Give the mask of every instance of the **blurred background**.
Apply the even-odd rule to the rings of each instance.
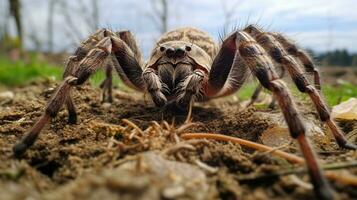
[[[281,32],[296,41],[298,45],[310,52],[319,66],[323,74],[324,88],[325,95],[330,104],[335,104],[348,96],[357,96],[357,17],[355,0],[263,0],[142,0],[75,0],[0,0],[0,84],[4,87],[20,86],[40,77],[59,79],[63,69],[63,64],[68,56],[73,52],[80,42],[96,30],[103,27],[115,30],[127,29],[132,31],[136,37],[146,59],[160,34],[176,27],[189,26],[196,27],[208,32],[218,41],[220,33],[232,31],[235,27],[241,28],[250,23],[258,24],[266,30]],[[329,98],[329,91],[333,97],[338,93],[339,97]],[[101,75],[97,75],[94,79],[101,79]]]

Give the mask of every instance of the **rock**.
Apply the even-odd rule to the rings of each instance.
[[[0,105],[2,105],[12,101],[14,97],[14,93],[11,91],[3,91],[5,92],[0,92]]]
[[[148,152],[141,155],[140,159],[136,161],[123,164],[120,168],[123,169],[131,170],[139,165],[141,166],[139,171],[144,171],[150,174],[151,178],[155,179],[151,181],[157,182],[160,189],[161,196],[168,199],[206,199],[205,196],[208,190],[208,186],[205,174],[198,167],[185,163],[174,161],[169,161],[158,155],[153,152]]]
[[[165,199],[191,199],[198,200],[205,199],[209,188],[206,176],[198,167],[185,163],[174,161],[170,161],[165,159],[160,155],[153,152],[147,152],[139,155],[134,159],[126,162],[118,167],[113,169],[107,169],[99,173],[94,172],[83,176],[83,177],[63,186],[44,198],[53,200],[60,199],[84,199],[88,200],[101,199],[124,199],[128,200]]]
[[[264,144],[271,147],[279,147],[289,143],[292,139],[290,135],[289,130],[285,127],[275,126],[273,127],[268,129],[264,131],[260,137],[260,139],[262,142]]]
[[[285,120],[282,114],[283,113],[267,113],[259,112],[262,116],[266,117],[270,120],[273,125],[273,126],[262,132],[260,139],[262,143],[268,146],[275,147],[279,147],[283,145],[287,144],[293,139],[290,135],[290,133]],[[322,130],[320,126],[318,125],[318,121],[310,119],[310,117],[302,115],[301,114],[301,118],[305,126],[307,131],[306,134],[313,137],[318,136],[324,136],[325,134]]]
[[[333,107],[331,114],[332,117],[339,120],[357,120],[357,98],[350,98],[350,99],[339,104]]]

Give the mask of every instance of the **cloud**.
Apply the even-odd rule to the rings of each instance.
[[[297,40],[301,46],[310,48],[319,51],[323,51],[335,48],[346,48],[351,51],[357,52],[357,14],[355,10],[355,0],[316,0],[312,1],[308,0],[248,0],[241,0],[236,9],[234,17],[237,24],[241,26],[248,23],[258,23],[268,28],[269,31],[280,31]],[[155,39],[159,36],[158,29],[149,17],[152,8],[149,0],[122,0],[118,1],[108,0],[103,0],[99,3],[101,14],[100,22],[103,27],[109,27],[116,30],[124,29],[128,29],[136,34],[140,44],[144,50],[144,54],[148,55],[151,48],[154,43]],[[185,0],[170,0],[171,6],[169,11],[170,17],[169,23],[171,28],[186,26],[194,26],[209,32],[216,40],[223,27],[224,20],[221,2],[220,0],[197,0],[193,1]],[[46,41],[47,13],[48,7],[47,0],[33,0],[31,1],[23,1],[24,7],[25,30],[34,31],[38,33],[40,38]],[[55,15],[55,37],[56,47],[61,50],[71,44],[66,33],[66,22],[59,11]],[[73,13],[77,27],[82,32],[82,36],[90,34],[82,20],[76,19],[76,15]],[[226,3],[231,5],[238,0],[225,0]],[[89,0],[85,0],[89,5]]]

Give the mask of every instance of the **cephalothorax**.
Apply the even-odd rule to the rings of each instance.
[[[112,65],[106,65],[106,73],[107,77],[102,84],[104,100],[112,101],[112,68],[116,70],[125,84],[141,92],[149,93],[154,103],[160,107],[170,104],[182,109],[187,108],[192,101],[203,101],[235,93],[243,84],[249,73],[253,74],[259,81],[262,86],[273,93],[283,113],[292,137],[297,139],[307,163],[316,194],[322,199],[333,199],[333,192],[317,164],[315,156],[311,147],[305,136],[306,129],[291,98],[287,88],[275,71],[274,65],[279,65],[288,72],[299,90],[309,95],[316,108],[321,120],[327,124],[340,147],[356,149],[355,145],[349,144],[332,119],[326,106],[319,93],[320,85],[319,74],[309,56],[303,51],[297,48],[295,44],[278,33],[264,32],[253,24],[241,30],[234,31],[218,45],[205,32],[192,28],[181,28],[164,34],[159,40],[146,64],[143,61],[134,37],[129,31],[113,32],[106,29],[102,29],[93,34],[85,41],[81,45],[69,59],[63,76],[64,80],[48,104],[44,113],[32,128],[17,145],[13,148],[15,156],[21,156],[34,142],[46,123],[58,113],[62,106],[66,105],[69,116],[69,123],[76,123],[77,119],[75,107],[70,94],[70,89],[74,86],[83,84],[96,70],[102,67],[110,58]],[[314,86],[310,84],[304,74],[305,72],[312,73],[315,81]]]

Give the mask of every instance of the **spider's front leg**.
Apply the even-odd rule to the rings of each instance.
[[[141,91],[143,91],[146,87],[142,77],[142,70],[139,63],[130,47],[122,40],[111,33],[111,36],[105,37],[97,43],[94,49],[90,50],[82,60],[77,65],[71,61],[76,60],[75,57],[71,57],[64,74],[64,80],[52,97],[46,106],[44,114],[40,118],[24,137],[23,137],[21,141],[13,147],[14,156],[19,157],[34,143],[43,127],[48,123],[50,119],[55,117],[65,102],[68,108],[75,113],[74,106],[73,102],[70,96],[71,87],[83,84],[104,62],[107,58],[113,52],[118,63],[115,67],[119,74],[121,76],[125,83]],[[76,52],[77,56],[82,54]]]
[[[203,100],[204,96],[202,93],[201,89],[203,89],[202,87],[206,76],[207,76],[205,72],[204,71],[200,69],[196,69],[196,70],[186,77],[184,81],[182,81],[178,87],[180,91],[177,91],[178,95],[175,103],[180,109],[187,110],[188,107],[189,109],[190,103],[192,103],[196,100]]]
[[[224,40],[221,48],[213,63],[210,76],[208,83],[208,90],[214,98],[218,94],[229,94],[238,90],[245,80],[247,68],[257,77],[261,85],[272,92],[277,100],[289,128],[291,136],[297,140],[307,164],[316,195],[321,199],[333,199],[334,193],[321,170],[319,166],[314,152],[305,135],[306,129],[285,85],[279,78],[273,67],[273,63],[266,52],[248,33],[243,31],[234,33]]]
[[[147,87],[146,89],[150,94],[152,99],[156,106],[161,107],[165,106],[167,102],[167,100],[165,96],[162,91],[166,89],[163,88],[167,87],[162,82],[154,69],[150,68],[146,68],[148,69],[145,69],[142,76],[145,82]]]
[[[65,72],[65,78],[61,85],[60,85],[47,105],[44,113],[27,134],[23,137],[21,141],[13,147],[14,155],[17,157],[21,156],[36,140],[40,132],[48,121],[56,116],[59,111],[69,97],[72,86],[79,85],[85,82],[89,77],[103,62],[107,56],[111,53],[112,47],[111,43],[110,38],[105,38],[97,44],[95,49],[91,50],[83,60],[79,64],[78,68],[73,68],[73,71],[69,72],[68,69]]]
[[[104,102],[106,101],[111,102],[113,101],[112,92],[112,73],[113,67],[115,67],[125,84],[134,89],[137,89],[142,90],[141,85],[139,89],[135,84],[131,83],[131,82],[130,78],[126,75],[122,68],[124,67],[122,66],[117,66],[121,64],[119,64],[116,57],[115,56],[111,56],[112,59],[109,59],[106,65],[105,70],[106,78],[100,85],[103,91],[102,97],[102,101]],[[135,62],[129,63],[134,65],[136,65],[131,68],[136,68],[139,67],[140,69],[143,64],[142,55],[138,46],[135,39],[134,35],[129,31],[121,31],[113,33],[109,31],[108,31],[103,34],[105,36],[109,36],[114,35],[119,38],[126,44],[128,48],[126,51],[128,55],[132,57],[135,61]],[[128,66],[123,66],[126,67]]]

